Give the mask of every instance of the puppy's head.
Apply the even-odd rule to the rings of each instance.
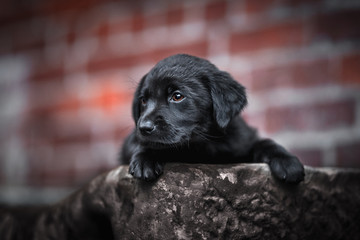
[[[148,73],[142,78],[136,91],[133,102],[132,111],[136,126],[136,134],[139,140],[150,147],[164,147],[177,146],[183,144],[187,144],[195,139],[204,138],[215,129],[224,131],[230,122],[242,109],[247,103],[245,91],[244,87],[235,81],[228,73],[221,71],[208,61],[203,59],[187,55],[181,54],[168,57],[161,61]]]

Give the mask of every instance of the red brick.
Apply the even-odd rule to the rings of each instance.
[[[341,68],[341,79],[344,83],[355,84],[360,84],[360,55],[358,52],[357,54],[353,54],[346,56],[342,59]]]
[[[31,168],[28,174],[27,179],[28,184],[33,186],[42,187],[71,187],[75,186],[75,181],[74,183],[75,176],[75,172],[72,170],[41,169],[37,169]]]
[[[63,78],[64,74],[64,69],[61,67],[57,67],[55,68],[48,68],[38,69],[38,72],[34,72],[31,76],[30,74],[30,80],[33,81],[38,81],[53,80],[57,79],[59,80]]]
[[[129,55],[131,56],[125,56],[113,57],[105,59],[93,58],[87,65],[87,71],[92,74],[98,71],[113,69],[129,68],[133,66],[136,66],[136,64],[141,64],[142,60],[140,56],[132,55],[134,56]]]
[[[150,14],[145,17],[145,21],[146,23],[145,27],[149,29],[153,28],[162,27],[166,24],[167,17],[167,13],[164,11],[161,12],[152,14]]]
[[[337,102],[329,102],[320,104],[288,107],[274,107],[266,110],[266,128],[268,132],[291,131],[300,131],[323,130],[333,129],[339,127],[349,127],[353,125],[355,121],[356,109],[355,102],[350,100],[344,100]]]
[[[250,14],[263,12],[269,9],[275,5],[279,1],[273,0],[258,0],[254,1],[252,0],[248,0],[244,2],[246,12]]]
[[[100,38],[107,37],[109,33],[109,25],[106,23],[100,23],[95,29],[95,34]]]
[[[51,139],[49,139],[49,143],[54,146],[59,146],[69,144],[76,144],[80,143],[81,144],[90,143],[92,139],[91,133],[89,127],[88,131],[84,132],[83,134],[79,134],[68,136],[56,136]],[[75,126],[71,126],[72,130],[74,127]]]
[[[39,8],[39,12],[40,12],[46,15],[52,15],[56,14],[60,12],[71,12],[69,11],[75,12],[82,13],[91,8],[96,6],[97,5],[102,2],[106,2],[107,1],[93,0],[84,0],[74,1],[68,0],[65,0],[61,1],[50,1],[40,2],[42,3],[36,6]]]
[[[75,167],[59,169],[54,164],[52,168],[41,168],[43,167],[36,168],[32,167],[29,172],[27,178],[28,184],[33,186],[42,187],[76,187],[82,185],[98,174],[99,174],[99,171],[93,169],[93,174],[89,173],[85,175],[83,171],[82,172],[76,171]],[[43,164],[51,164],[51,160],[46,160],[49,162]],[[91,175],[91,177],[87,176],[86,175]],[[72,161],[74,160],[69,160]],[[75,165],[75,160],[74,163]]]
[[[62,61],[60,61],[57,63],[52,63],[46,60],[43,55],[42,52],[37,52],[37,54],[32,55],[32,60],[31,64],[32,68],[31,68],[29,76],[29,80],[35,82],[39,82],[47,80],[61,80],[64,76],[65,72],[64,71],[64,67]],[[59,58],[64,57],[61,53],[58,57]]]
[[[29,140],[31,138],[30,133],[37,138],[46,139],[46,142],[54,146],[67,143],[72,144],[81,142],[84,143],[89,143],[92,137],[90,134],[93,129],[93,122],[90,115],[85,119],[83,115],[79,114],[79,110],[84,109],[94,109],[99,114],[104,124],[108,126],[106,130],[117,127],[123,127],[124,123],[124,116],[119,122],[119,112],[125,104],[131,107],[132,93],[127,89],[123,89],[116,85],[110,83],[103,78],[101,83],[96,81],[91,87],[82,89],[83,92],[89,92],[87,98],[81,100],[76,97],[76,93],[68,93],[56,84],[44,85],[49,87],[38,90],[36,87],[32,88],[32,93],[30,97],[31,102],[39,102],[29,112],[26,129]],[[54,93],[44,96],[40,93],[47,90]],[[41,104],[42,99],[46,104]],[[130,116],[130,107],[128,112]]]
[[[18,4],[12,4],[14,3],[7,4],[3,2],[1,3],[0,18],[0,26],[7,26],[7,25],[19,22],[23,22],[23,21],[28,19],[35,15],[36,11],[32,4],[23,4],[20,2],[16,3]],[[7,2],[11,2],[13,1],[9,1]]]
[[[44,28],[45,23],[38,21],[34,24],[33,19],[28,19],[27,21],[16,25],[11,27],[9,32],[6,34],[10,34],[12,38],[13,49],[15,52],[19,52],[29,50],[38,49],[42,50],[45,46],[45,42],[44,37],[45,37]]]
[[[54,112],[70,111],[74,111],[79,109],[85,104],[79,100],[79,99],[75,97],[71,97],[67,96],[64,95],[61,101],[56,102],[55,105],[51,106],[50,106]]]
[[[270,26],[264,28],[246,32],[237,33],[233,34],[230,38],[230,52],[235,53],[250,51],[256,51],[271,48],[280,48],[294,46],[300,46],[304,44],[304,26],[302,22],[285,22]]]
[[[45,47],[45,43],[44,39],[36,39],[38,40],[23,41],[19,40],[15,40],[14,42],[13,51],[17,53],[23,51],[35,49],[42,49]],[[22,35],[22,39],[26,39],[26,35],[24,35],[23,37]]]
[[[252,75],[251,90],[255,91],[262,90],[260,91],[267,90],[282,87],[287,87],[302,88],[307,87],[322,86],[326,84],[331,84],[335,82],[336,78],[336,68],[333,67],[334,63],[327,59],[319,59],[310,61],[298,62],[281,66],[277,66],[264,69],[258,69],[253,71]]]
[[[73,32],[69,32],[66,36],[66,41],[68,45],[72,45],[75,41],[77,37],[77,33],[76,33],[72,31]]]
[[[33,186],[44,187],[78,187],[84,184],[89,181],[97,175],[106,170],[107,169],[101,168],[103,169],[92,168],[85,170],[79,171],[73,166],[69,168],[60,168],[54,164],[52,168],[44,168],[40,167],[37,169],[33,167],[30,170],[27,177],[28,184]],[[45,160],[49,162],[43,164],[51,164],[52,160]],[[74,161],[74,166],[75,164],[74,159],[70,159],[70,161]],[[57,159],[60,161],[62,159]]]
[[[184,18],[184,9],[181,7],[175,7],[177,8],[172,8],[164,11],[145,16],[142,14],[138,13],[133,16],[133,30],[136,31],[144,30],[145,24],[147,28],[157,27],[167,25],[175,25],[180,24],[183,22]]]
[[[338,146],[336,148],[337,166],[341,167],[356,168],[360,168],[360,142],[359,140],[348,143],[342,143]]]
[[[77,111],[82,108],[95,108],[102,111],[103,114],[114,114],[114,111],[117,111],[118,107],[123,105],[132,101],[132,91],[129,90],[113,83],[111,77],[101,77],[95,81],[91,82],[77,90],[66,90],[64,87],[62,82],[58,81],[53,81],[46,83],[34,83],[29,86],[29,100],[32,104],[29,112],[33,115],[45,114],[50,115],[57,113]],[[79,94],[87,98],[80,99]]]
[[[290,152],[299,158],[300,161],[305,165],[315,167],[319,167],[323,166],[323,151],[320,149],[290,149]]]
[[[215,2],[211,2],[206,6],[205,11],[205,16],[206,20],[210,21],[213,20],[217,20],[225,17],[226,13],[227,6],[226,1],[217,1]]]
[[[43,186],[68,186],[74,184],[74,160],[72,156],[67,155],[67,157],[61,157],[65,155],[62,153],[60,157],[60,152],[55,153],[54,148],[48,148],[48,145],[45,145],[44,142],[39,141],[31,144],[28,148],[30,151],[28,162],[29,162],[29,169],[27,178],[30,185]]]
[[[294,8],[303,7],[305,6],[310,9],[312,8],[315,9],[319,7],[319,6],[322,2],[322,0],[273,0],[246,0],[245,3],[245,7],[246,13],[251,14],[261,14],[267,11],[272,10],[278,8]]]
[[[133,17],[129,16],[130,17],[126,17],[117,19],[112,19],[109,24],[109,28],[110,34],[116,32],[127,32],[133,29],[133,21],[134,21]]]
[[[76,39],[84,32],[88,29],[90,24],[85,28],[83,23],[81,23],[82,28],[79,28],[79,21],[80,17],[78,13],[72,12],[65,12],[67,13],[56,15],[52,15],[47,18],[51,21],[47,26],[47,31],[46,37],[47,43],[53,44],[57,44],[62,42],[70,45],[75,42]]]
[[[30,147],[33,142],[42,141],[51,146],[54,147],[60,146],[64,144],[80,144],[78,143],[86,144],[90,143],[92,138],[91,133],[91,127],[88,120],[85,123],[84,119],[80,118],[76,113],[72,114],[67,114],[70,116],[61,116],[65,114],[55,112],[55,113],[46,115],[42,114],[36,116],[32,118],[31,122],[26,124],[26,130],[25,128],[24,138]]]
[[[32,117],[32,120],[26,124],[25,135],[26,142],[30,142],[36,140],[44,140],[48,144],[52,146],[57,146],[65,144],[87,144],[92,141],[94,136],[92,135],[93,125],[92,120],[79,116],[77,111],[64,113],[60,112],[49,111],[48,114],[38,114]],[[101,132],[97,132],[96,134],[109,134],[112,130],[113,126],[109,127],[109,123],[115,127],[123,128],[124,122],[120,123],[118,118],[113,115],[107,115],[103,116],[102,123],[107,125],[107,129],[105,129]],[[116,133],[111,132],[112,136]],[[89,118],[93,117],[89,114]],[[116,134],[121,134],[120,132]]]
[[[87,71],[91,73],[106,70],[113,69],[130,68],[136,66],[140,64],[147,64],[151,63],[154,64],[160,60],[173,54],[182,53],[186,53],[204,57],[207,55],[208,50],[208,46],[207,42],[197,42],[186,45],[183,45],[175,47],[168,48],[156,49],[155,50],[137,54],[125,56],[118,56],[107,58],[108,59],[95,58],[87,64]]]
[[[117,111],[117,106],[121,105],[125,103],[131,103],[132,101],[133,94],[129,91],[121,91],[117,90],[117,91],[114,90],[115,88],[109,84],[104,84],[98,91],[97,96],[96,96],[88,102],[90,106],[102,109],[105,113],[112,115]]]
[[[321,7],[321,5],[323,1],[321,0],[290,0],[292,1],[284,0],[279,1],[286,6],[296,7],[300,7],[306,5],[307,5],[308,8],[312,7],[313,8],[317,7]]]
[[[313,40],[323,39],[327,39],[329,38],[334,41],[345,40],[349,41],[350,40],[357,41],[360,37],[360,29],[356,23],[360,22],[360,8],[348,9],[340,11],[331,12],[317,16],[312,23],[312,30],[309,37]]]
[[[43,146],[39,145],[33,148],[31,154],[29,161],[29,168],[28,181],[29,185],[54,187],[65,186],[70,186],[75,187],[83,184],[100,173],[108,168],[106,164],[96,160],[91,153],[91,145],[82,144],[84,145],[64,144],[52,148],[52,154],[44,154],[41,150]]]
[[[146,21],[144,16],[141,12],[135,12],[132,18],[131,29],[134,32],[142,31],[144,29],[145,25],[145,21]]]
[[[54,144],[57,142],[61,142],[63,137],[75,138],[72,140],[77,141],[77,138],[82,139],[86,139],[85,135],[90,133],[91,129],[89,125],[91,123],[85,120],[78,112],[80,108],[86,106],[83,102],[72,100],[71,101],[48,98],[49,103],[43,106],[37,106],[29,109],[26,123],[26,127],[24,127],[25,134],[30,140],[31,136],[40,139],[45,138],[48,143]],[[68,97],[64,95],[64,100]],[[44,102],[48,99],[44,98]]]
[[[13,49],[12,48],[12,41],[10,37],[11,36],[4,36],[4,35],[0,33],[0,56],[8,55],[12,54]],[[0,32],[5,31],[4,29],[0,29]]]
[[[176,25],[181,24],[184,20],[184,9],[182,8],[177,8],[175,9],[171,9],[167,11],[166,16],[166,24],[169,25]]]
[[[50,114],[38,114],[36,115],[32,115],[28,116],[27,122],[23,125],[25,125],[23,129],[24,139],[29,149],[34,147],[32,146],[38,142],[45,142],[49,144],[50,145],[55,135],[55,131],[56,131],[55,127],[56,125],[53,118]]]
[[[50,186],[67,186],[80,184],[81,176],[84,177],[88,173],[98,173],[101,163],[97,163],[95,158],[93,158],[91,150],[90,137],[85,135],[84,140],[82,135],[68,136],[49,138],[41,134],[37,136],[37,133],[30,129],[32,136],[27,143],[27,149],[29,149],[29,171],[28,180],[31,185]],[[88,169],[78,169],[79,161],[88,161]],[[47,133],[48,137],[53,133]],[[89,134],[90,130],[85,133]],[[52,129],[56,131],[59,129]]]
[[[29,105],[28,106],[28,114],[38,114],[42,113],[47,112],[46,108],[51,108],[57,104],[58,104],[59,99],[63,99],[65,96],[63,84],[61,81],[49,81],[47,82],[29,82],[27,90],[27,97]]]
[[[201,57],[206,57],[208,52],[208,44],[206,41],[203,41],[199,42],[191,43],[187,45],[183,45],[169,48],[165,48],[157,50],[150,52],[143,57],[150,62],[154,62],[155,63],[171,55],[180,53],[184,53],[193,55]]]

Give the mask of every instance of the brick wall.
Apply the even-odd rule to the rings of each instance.
[[[258,128],[261,135],[273,138],[298,154],[304,163],[313,166],[360,167],[360,27],[360,1],[322,0],[283,0],[143,1],[138,0],[126,1],[71,1],[67,0],[13,1],[3,1],[0,14],[0,182],[4,190],[14,186],[27,188],[78,186],[99,173],[115,166],[119,147],[133,126],[130,109],[132,96],[138,80],[159,60],[172,54],[181,52],[208,58],[220,68],[229,72],[248,89],[249,103],[244,115],[250,124]]]

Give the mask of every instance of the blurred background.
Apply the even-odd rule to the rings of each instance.
[[[78,1],[62,0],[2,0],[0,11],[0,202],[15,203],[44,203],[56,201],[101,173],[116,166],[119,150],[124,138],[134,126],[131,116],[131,101],[137,82],[159,60],[175,53],[187,53],[209,59],[221,69],[229,72],[248,89],[249,105],[243,113],[249,124],[258,128],[261,136],[273,138],[297,154],[305,165],[316,166],[360,168],[360,0],[249,0],[155,1],[125,0],[121,1],[101,0]]]

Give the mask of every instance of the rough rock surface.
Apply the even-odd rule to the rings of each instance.
[[[306,168],[306,181],[298,185],[289,185],[281,183],[273,179],[266,165],[256,164],[252,165],[217,166],[209,165],[174,165],[168,166],[166,174],[155,184],[142,183],[137,184],[132,213],[127,220],[127,224],[120,234],[126,238],[153,239],[342,239],[360,237],[360,172],[326,169],[318,169]]]
[[[127,167],[120,167],[93,180],[89,185],[58,204],[41,213],[35,222],[33,239],[39,239],[360,239],[360,170],[320,168],[321,169],[306,168],[306,180],[298,185],[291,185],[279,182],[271,176],[268,166],[264,164],[215,165],[167,164],[163,176],[157,181],[152,183],[136,180],[127,174]],[[0,222],[0,236],[11,236],[4,230],[9,229],[9,220]],[[98,221],[94,224],[91,219]]]

